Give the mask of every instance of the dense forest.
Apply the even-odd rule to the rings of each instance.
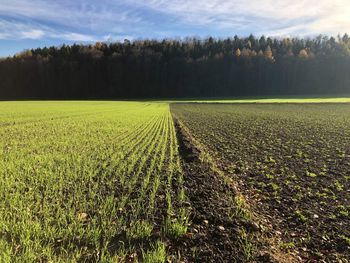
[[[350,93],[350,37],[346,34],[336,37],[319,36],[311,39],[289,38],[282,39],[250,36],[245,38],[234,37],[225,39],[205,38],[207,39],[190,38],[179,40],[141,40],[110,43],[97,43],[93,45],[76,45],[33,49],[24,51],[12,57],[0,59],[0,99],[91,99],[203,97],[293,95],[333,95]]]

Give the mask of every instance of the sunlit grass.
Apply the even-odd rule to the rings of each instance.
[[[24,262],[96,262],[124,262],[132,259],[151,262],[163,262],[166,256],[166,243],[156,241],[152,236],[163,239],[167,237],[168,233],[164,233],[165,223],[163,219],[177,214],[182,215],[182,206],[173,207],[172,203],[180,204],[186,198],[182,184],[172,185],[172,176],[182,178],[177,142],[168,103],[134,102],[70,101],[49,101],[45,102],[25,101],[23,102],[0,102],[0,262],[10,262],[9,259]],[[160,198],[160,192],[166,193],[167,198]],[[176,195],[177,191],[182,192],[181,196]],[[184,233],[187,229],[176,230]],[[188,218],[188,210],[184,216]]]

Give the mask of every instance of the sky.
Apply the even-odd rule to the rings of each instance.
[[[144,38],[181,38],[189,36],[204,37],[212,36],[217,37],[247,36],[251,34],[258,36],[264,35],[274,37],[307,37],[322,34],[335,36],[346,32],[350,33],[350,0],[216,0],[69,0],[0,0],[0,57],[7,57],[25,49],[47,46],[78,43],[93,43],[97,41],[111,42]]]

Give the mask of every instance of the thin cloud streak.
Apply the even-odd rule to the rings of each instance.
[[[126,8],[121,4],[107,3],[111,1],[101,1],[97,4],[93,2],[89,3],[81,0],[71,1],[64,0],[60,1],[53,1],[33,0],[29,3],[24,0],[2,0],[0,3],[0,20],[4,21],[11,24],[15,27],[26,27],[26,31],[17,32],[8,29],[11,26],[0,26],[0,37],[8,39],[21,39],[26,36],[30,39],[46,37],[57,38],[61,35],[65,41],[68,37],[72,38],[67,40],[90,41],[104,39],[106,35],[113,35],[116,39],[123,35],[128,34],[128,31],[137,31],[138,27],[141,31],[144,27],[139,25],[148,23],[142,21],[142,17],[136,12],[130,8]],[[46,34],[40,36],[30,33],[39,30],[43,30]],[[11,34],[5,32],[12,32]]]
[[[346,0],[263,0],[230,0],[226,1],[218,0],[122,0],[118,1],[106,0],[95,1],[89,0],[62,0],[58,1],[50,0],[1,0],[0,5],[0,39],[29,39],[40,40],[49,38],[76,41],[92,41],[112,39],[116,40],[126,36],[131,38],[144,37],[164,37],[194,35],[202,36],[211,34],[232,36],[233,34],[246,35],[252,33],[256,35],[285,36],[304,36],[318,34],[332,34],[343,33],[350,29],[350,2]],[[167,32],[163,36],[161,32]]]
[[[96,41],[101,40],[92,35],[83,34],[68,32],[64,32],[56,31],[48,27],[23,23],[18,23],[18,22],[2,20],[0,18],[0,26],[1,30],[0,35],[0,39],[7,40],[13,40],[30,39],[34,40],[45,39],[57,39],[79,41]]]
[[[22,37],[26,39],[40,39],[45,36],[45,33],[41,30],[40,30],[32,29],[34,30],[26,31],[21,32]]]
[[[270,33],[274,34],[282,32],[278,29],[283,23],[288,34],[292,34],[301,35],[322,33],[327,34],[335,34],[346,31],[350,28],[350,2],[347,0],[300,0],[296,1],[292,0],[253,0],[249,1],[243,0],[228,1],[214,0],[175,0],[171,1],[161,0],[146,0],[140,1],[132,0],[136,4],[144,6],[160,12],[165,12],[177,16],[181,20],[193,25],[214,27],[219,29],[236,30],[250,32],[259,34]],[[305,19],[309,22],[304,23]]]

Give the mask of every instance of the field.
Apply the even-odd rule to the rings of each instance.
[[[350,117],[350,106],[344,103],[325,104],[317,103],[276,104],[264,103],[173,103],[163,102],[49,101],[45,102],[25,101],[21,102],[0,102],[0,262],[340,262],[345,263],[350,261]]]
[[[233,103],[237,104],[256,103],[268,104],[273,103],[313,103],[317,104],[322,103],[349,103],[350,99],[348,96],[346,97],[297,97],[293,96],[289,97],[288,96],[284,96],[279,98],[264,97],[260,97],[252,98],[253,97],[245,98],[244,97],[240,98],[239,97],[228,99],[230,98],[218,98],[204,99],[200,98],[176,100],[167,102],[171,102],[176,103],[178,102],[197,103],[216,103],[214,104],[221,103]]]
[[[188,209],[181,204],[187,200],[182,187],[182,173],[178,153],[174,127],[167,104],[98,102],[1,102],[0,109],[0,262],[84,262],[88,261],[119,262],[141,260],[145,262],[164,262],[166,255],[164,239],[175,237],[186,232]]]
[[[173,104],[171,108],[174,115],[192,135],[199,148],[211,155],[217,167],[236,182],[240,190],[246,198],[259,222],[274,239],[281,250],[293,253],[296,259],[307,261],[347,262],[350,258],[350,154],[349,150],[350,132],[350,107],[346,104],[228,104]]]

